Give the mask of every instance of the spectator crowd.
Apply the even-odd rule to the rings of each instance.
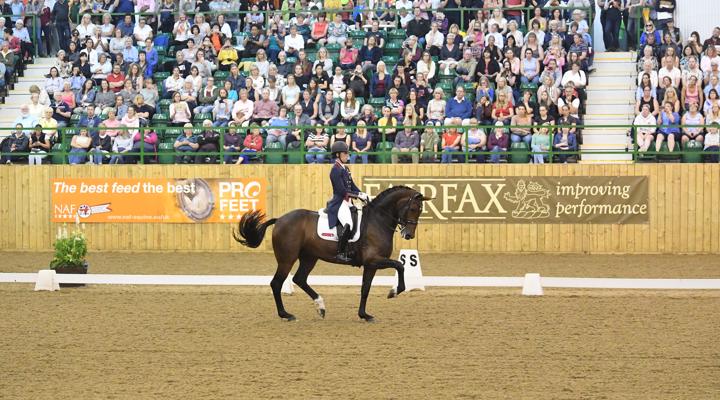
[[[593,58],[589,0],[509,0],[461,1],[398,0],[386,2],[286,0],[282,1],[118,0],[99,1],[29,0],[23,15],[0,5],[17,27],[5,30],[0,61],[8,77],[14,64],[2,58],[7,48],[23,60],[27,36],[16,29],[24,16],[34,12],[44,23],[35,32],[41,53],[57,55],[43,85],[32,86],[30,103],[22,107],[13,134],[2,143],[3,164],[22,160],[12,153],[30,153],[29,163],[42,163],[54,150],[69,152],[69,163],[138,163],[140,151],[152,162],[163,149],[172,151],[179,163],[223,162],[242,163],[263,159],[257,152],[305,150],[306,163],[325,163],[330,145],[339,139],[348,143],[354,163],[378,161],[377,152],[388,152],[391,162],[464,162],[466,156],[478,162],[502,162],[511,149],[533,150],[532,162],[547,163],[550,150],[563,162],[577,158],[586,88]],[[705,74],[676,96],[683,100],[702,94]],[[659,52],[662,46],[649,44],[653,61],[665,63]],[[716,62],[698,59],[698,66],[717,69]],[[663,79],[651,92],[656,97]]]

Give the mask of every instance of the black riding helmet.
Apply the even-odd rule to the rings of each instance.
[[[331,148],[331,152],[334,157],[337,157],[338,153],[342,153],[343,152],[348,153],[349,151],[347,144],[343,141],[336,141],[332,146]]]

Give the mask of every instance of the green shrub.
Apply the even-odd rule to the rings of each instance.
[[[68,266],[80,267],[84,264],[87,253],[87,241],[85,235],[77,224],[75,230],[69,233],[66,227],[58,228],[58,234],[54,246],[55,252],[54,257],[50,264],[51,269],[55,269],[59,267]]]

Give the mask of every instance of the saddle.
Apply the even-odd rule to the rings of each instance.
[[[318,211],[317,234],[321,239],[336,242],[339,240],[336,227],[328,228],[328,216],[323,208]],[[357,209],[356,207],[350,207],[352,219],[352,229],[350,238],[348,242],[351,243],[357,242],[360,238],[361,231],[359,228],[362,221],[362,211]]]

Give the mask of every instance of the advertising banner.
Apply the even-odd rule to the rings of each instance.
[[[643,224],[649,222],[648,178],[643,176],[619,177],[590,176],[586,177],[531,177],[513,176],[504,177],[365,177],[362,182],[364,189],[370,196],[374,196],[391,186],[404,185],[415,189],[434,200],[426,202],[421,220],[431,223],[502,223],[525,224]]]
[[[218,223],[237,222],[245,212],[266,209],[267,182],[263,179],[252,178],[230,179],[212,179],[96,178],[51,179],[51,222],[75,222],[76,218],[85,223],[146,223],[150,222],[173,223]]]

